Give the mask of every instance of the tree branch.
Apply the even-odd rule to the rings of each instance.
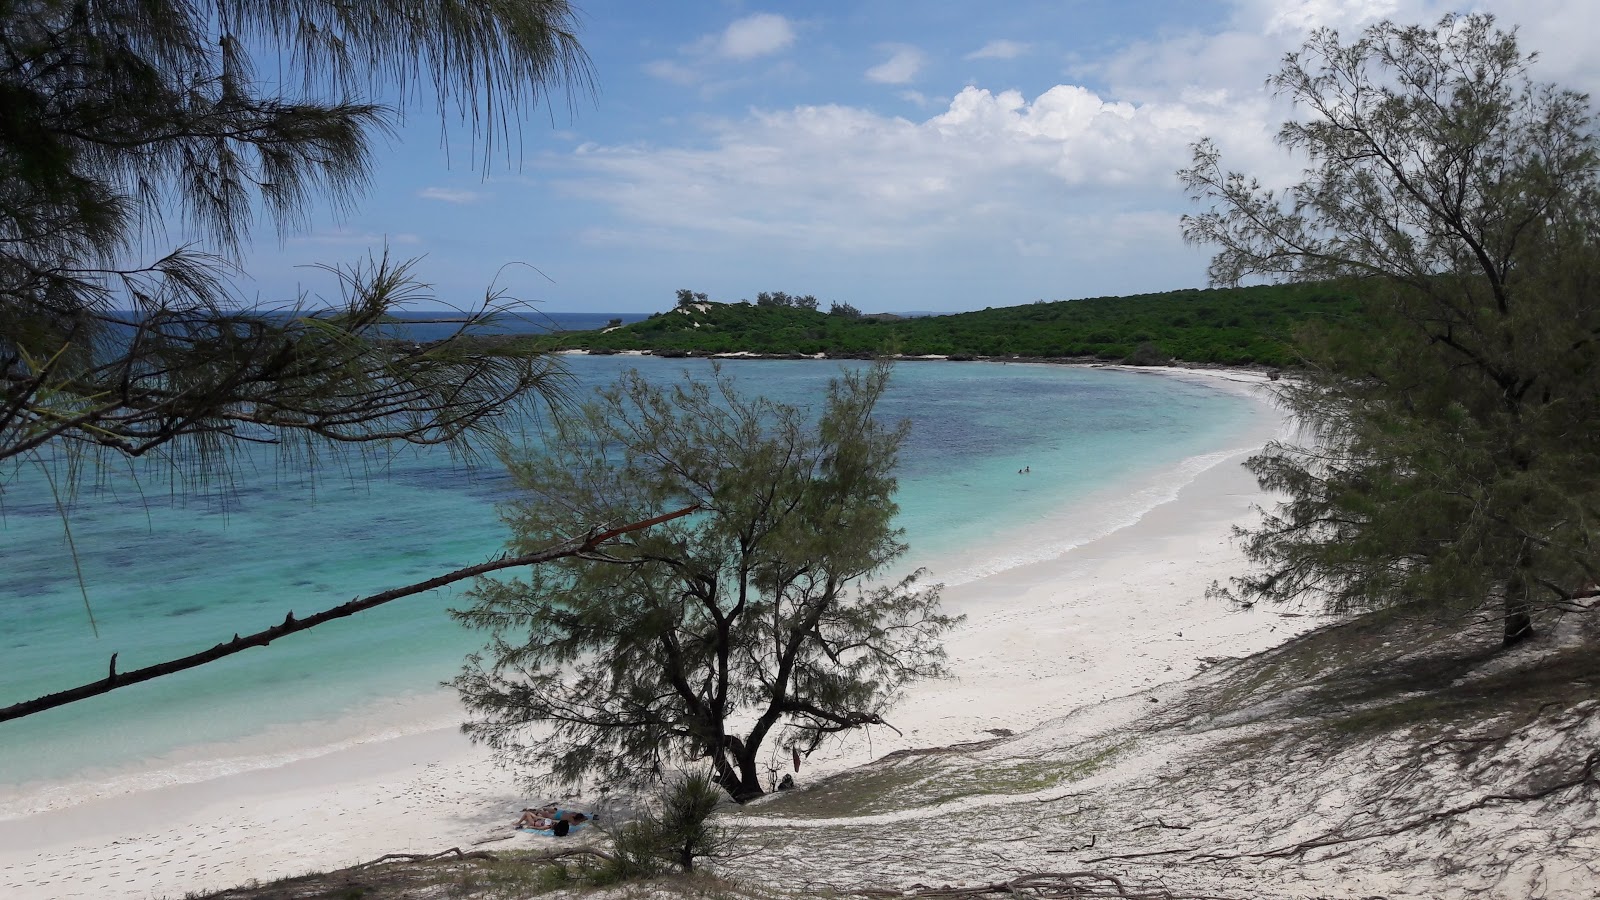
[[[299,620],[290,611],[281,624],[244,636],[235,634],[233,638],[198,653],[122,673],[116,673],[114,653],[106,679],[19,703],[0,709],[0,722],[21,718],[127,686],[200,666],[256,646],[265,646],[280,638],[402,598],[501,569],[534,565],[591,551],[606,541],[687,515],[700,509],[696,504],[655,517],[569,539],[538,551],[470,566],[420,582],[354,600]]]

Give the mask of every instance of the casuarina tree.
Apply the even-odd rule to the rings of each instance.
[[[940,612],[938,587],[917,587],[918,573],[889,578],[889,567],[907,550],[893,524],[896,456],[907,430],[883,426],[872,414],[890,379],[888,365],[844,372],[831,383],[812,422],[801,408],[739,394],[726,374],[659,387],[634,372],[555,426],[544,446],[510,461],[520,495],[505,509],[517,549],[540,545],[577,523],[629,521],[693,503],[700,512],[529,572],[524,580],[482,581],[458,619],[489,634],[488,648],[472,657],[455,683],[469,712],[468,734],[539,776],[570,783],[592,775],[607,783],[642,782],[697,760],[708,761],[717,785],[740,801],[761,794],[764,755],[808,753],[831,735],[877,725],[906,683],[943,674],[940,637],[955,621]]]
[[[1499,618],[1506,646],[1529,636],[1540,608],[1568,606],[1596,580],[1600,561],[1600,452],[1592,437],[1600,432],[1600,163],[1588,97],[1533,80],[1514,33],[1497,29],[1489,16],[1450,16],[1431,27],[1373,26],[1348,43],[1332,30],[1317,31],[1270,81],[1303,115],[1282,125],[1278,142],[1308,160],[1301,181],[1277,190],[1223,167],[1217,148],[1203,141],[1182,178],[1210,211],[1183,219],[1187,239],[1219,247],[1210,270],[1216,283],[1261,276],[1297,280],[1344,280],[1367,301],[1363,317],[1303,332],[1304,377],[1283,382],[1281,399],[1307,428],[1298,440],[1273,443],[1248,463],[1262,484],[1288,499],[1243,538],[1257,570],[1233,583],[1230,593],[1244,600],[1320,599],[1336,612],[1406,604]]]
[[[588,86],[588,62],[575,37],[575,11],[565,2],[494,0],[306,0],[19,0],[0,4],[0,490],[18,462],[99,454],[163,459],[183,478],[214,475],[231,450],[250,442],[318,449],[390,440],[468,447],[463,437],[496,428],[506,411],[550,386],[547,360],[482,352],[459,341],[401,342],[383,328],[392,310],[433,297],[408,263],[383,256],[329,266],[337,296],[264,298],[276,313],[247,306],[236,286],[244,241],[263,212],[283,234],[296,230],[321,203],[348,209],[368,183],[374,142],[386,138],[404,106],[426,98],[446,118],[462,117],[486,155],[511,140],[518,115],[551,91]],[[504,299],[492,288],[477,317]]]
[[[399,442],[445,446],[467,454],[527,408],[559,398],[563,372],[547,356],[502,353],[464,340],[464,332],[510,302],[492,283],[481,304],[466,304],[455,336],[428,341],[399,340],[390,314],[411,304],[442,305],[408,262],[379,253],[322,267],[335,289],[326,295],[247,298],[239,285],[248,234],[261,217],[289,235],[320,208],[349,209],[369,182],[374,145],[382,146],[404,108],[426,101],[446,123],[459,117],[485,157],[515,143],[520,117],[557,92],[570,100],[588,90],[590,65],[576,38],[576,11],[564,0],[3,0],[0,4],[0,505],[10,481],[29,469],[44,469],[64,511],[71,491],[94,461],[148,460],[176,482],[225,483],[239,448],[273,444],[306,467],[335,450]],[[248,633],[179,659],[119,672],[115,652],[97,681],[0,709],[1,722],[194,666],[464,575],[460,572]],[[565,553],[590,542],[585,537],[546,550]]]

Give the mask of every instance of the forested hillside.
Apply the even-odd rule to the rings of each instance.
[[[1072,357],[1151,363],[1168,361],[1285,366],[1297,361],[1291,342],[1296,327],[1310,320],[1350,317],[1358,308],[1350,291],[1326,283],[1201,290],[1036,303],[956,314],[906,318],[884,315],[840,315],[795,306],[705,302],[685,303],[640,322],[602,332],[575,332],[541,338],[540,347],[553,349],[636,350],[718,353],[746,351],[765,354],[870,354],[890,349],[909,355]]]

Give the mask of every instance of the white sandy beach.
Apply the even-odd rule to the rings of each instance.
[[[1268,610],[1236,611],[1205,596],[1207,585],[1239,572],[1242,561],[1228,534],[1265,499],[1240,465],[1241,452],[1200,473],[1171,500],[1146,513],[1137,522],[1060,556],[950,587],[946,607],[969,618],[946,642],[955,680],[916,686],[889,719],[904,735],[883,728],[812,758],[799,775],[803,780],[903,748],[935,746],[987,737],[990,729],[1024,730],[1077,708],[1193,675],[1208,657],[1240,656],[1264,649],[1316,624],[1320,619]],[[61,797],[48,810],[0,822],[0,894],[13,898],[162,897],[344,866],[394,852],[433,852],[503,834],[524,800],[510,777],[450,727],[366,742],[288,764],[80,802]],[[1246,391],[1259,387],[1259,375],[1210,371],[1185,374]],[[547,840],[522,835],[498,846]]]

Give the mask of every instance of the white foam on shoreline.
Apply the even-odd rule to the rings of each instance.
[[[280,767],[368,744],[379,743],[415,734],[460,726],[463,716],[453,691],[442,687],[437,691],[396,697],[365,713],[332,720],[322,719],[275,726],[237,740],[189,745],[169,753],[114,769],[96,768],[67,777],[0,786],[0,822],[72,807],[99,800],[180,785],[197,784],[238,774]]]

